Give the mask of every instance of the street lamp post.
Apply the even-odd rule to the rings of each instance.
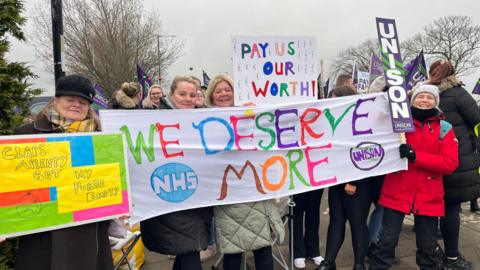
[[[62,61],[63,25],[62,4],[62,0],[51,0],[52,33],[53,47],[54,72],[55,80],[56,84],[59,78],[65,76],[65,74],[62,69]]]
[[[157,37],[157,48],[158,66],[158,81],[159,85],[162,79],[161,76],[161,65],[160,48],[160,38],[166,37],[170,37],[172,38],[176,36],[174,35],[156,35]]]

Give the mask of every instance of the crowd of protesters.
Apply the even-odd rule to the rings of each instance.
[[[428,80],[417,84],[409,93],[415,132],[406,133],[406,140],[399,148],[399,157],[408,159],[408,170],[346,183],[328,188],[329,223],[324,256],[319,252],[320,204],[324,189],[293,195],[294,208],[293,249],[295,267],[304,269],[308,258],[322,270],[336,269],[336,259],[345,237],[346,221],[350,224],[354,257],[354,269],[366,269],[365,258],[369,260],[369,269],[387,269],[396,263],[395,251],[405,215],[413,214],[417,247],[416,262],[421,269],[474,269],[474,265],[462,256],[459,250],[459,240],[461,203],[472,201],[472,211],[479,211],[475,199],[480,196],[479,157],[473,129],[480,121],[480,111],[475,102],[456,77],[450,61],[441,60],[431,64]],[[201,262],[218,253],[223,254],[223,270],[240,269],[243,253],[253,251],[256,269],[267,270],[274,268],[272,245],[274,241],[283,242],[285,231],[278,204],[274,200],[210,207],[174,212],[141,221],[142,240],[148,250],[175,257],[173,269],[202,270]],[[17,252],[15,269],[64,270],[113,269],[108,238],[108,221],[89,224],[34,234],[19,237],[19,248]],[[200,80],[190,76],[178,76],[174,78],[168,93],[159,85],[152,85],[143,100],[141,86],[135,82],[126,82],[111,95],[110,109],[135,109],[168,110],[227,107],[234,107],[234,86],[231,78],[226,75],[218,75],[211,80],[208,86],[201,86]],[[60,79],[56,85],[55,96],[33,122],[17,128],[16,134],[30,134],[88,132],[101,130],[96,113],[90,108],[95,92],[91,82],[82,76],[70,75]],[[340,75],[336,87],[329,92],[328,99],[356,94],[351,76]],[[372,83],[369,92],[386,91],[385,81],[381,78]],[[437,227],[440,226],[444,246],[444,253],[437,242]]]

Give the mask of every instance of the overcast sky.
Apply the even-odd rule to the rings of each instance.
[[[233,73],[230,58],[230,36],[235,35],[270,35],[293,36],[316,36],[319,61],[323,58],[328,75],[329,60],[333,59],[341,49],[357,45],[368,38],[376,38],[375,17],[392,18],[396,20],[400,41],[412,36],[420,31],[423,26],[442,16],[451,15],[466,15],[472,17],[475,24],[480,24],[480,0],[438,0],[434,1],[418,0],[389,1],[381,0],[335,0],[331,1],[309,0],[245,0],[239,1],[217,0],[174,0],[170,1],[144,0],[145,8],[158,10],[163,26],[163,31],[185,41],[186,45],[184,55],[169,69],[169,77],[179,74],[200,76],[203,68],[211,77],[218,73]],[[53,75],[43,71],[43,64],[38,61],[33,48],[28,42],[12,42],[11,50],[8,56],[9,60],[27,62],[39,78],[33,81],[34,85],[45,89],[49,95],[53,93]],[[467,90],[471,91],[480,74],[480,67],[475,73],[467,77],[461,78],[467,85]],[[36,0],[25,0],[26,11],[24,15],[28,18]],[[28,20],[25,29],[27,33],[34,31],[33,25]]]

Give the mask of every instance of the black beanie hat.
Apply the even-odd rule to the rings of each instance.
[[[93,98],[95,95],[95,90],[91,81],[84,77],[77,75],[69,75],[60,78],[57,83],[55,93],[55,97],[64,96],[76,96],[81,97],[87,99],[91,103],[93,103]]]

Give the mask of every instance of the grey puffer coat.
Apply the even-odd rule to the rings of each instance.
[[[271,245],[274,239],[278,239],[281,243],[284,238],[285,232],[278,208],[274,200],[267,200],[265,201],[219,206],[214,207],[214,213],[216,229],[217,247],[221,253],[230,254],[240,253],[246,251],[251,251]]]

